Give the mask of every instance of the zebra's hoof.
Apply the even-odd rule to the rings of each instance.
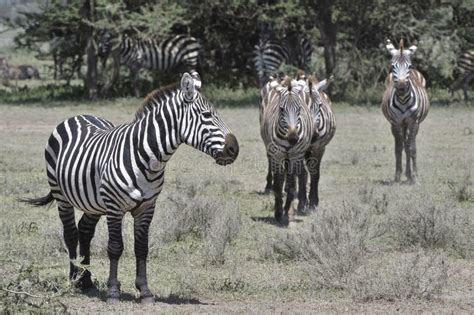
[[[119,298],[113,297],[107,297],[106,299],[106,303],[110,305],[113,305],[118,303],[119,302]]]
[[[266,187],[264,190],[264,194],[271,194],[273,190],[270,188]]]
[[[106,302],[109,304],[114,304],[118,302],[120,297],[120,289],[117,287],[112,287],[108,289],[106,297]]]
[[[289,219],[288,215],[283,215],[278,218],[276,218],[277,222],[282,226],[288,226],[289,224]]]
[[[147,296],[145,297],[140,297],[140,303],[144,305],[147,305],[152,304],[156,301],[155,300],[154,296]]]

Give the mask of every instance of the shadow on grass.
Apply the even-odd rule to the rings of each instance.
[[[202,305],[209,305],[209,303],[206,303],[202,302],[195,298],[184,298],[177,295],[171,294],[169,296],[165,297],[157,297],[155,298],[155,302],[177,305],[185,304]]]
[[[106,299],[107,291],[102,289],[92,288],[90,289],[82,292],[82,294],[88,297],[96,297],[100,299],[101,301],[106,302]],[[140,300],[133,295],[129,293],[125,292],[121,292],[120,295],[119,300],[122,301],[138,301]]]
[[[289,222],[288,221],[281,223],[276,220],[273,216],[269,217],[251,217],[251,221],[252,220],[255,222],[262,222],[271,225],[281,228],[287,228],[289,224]],[[291,222],[295,222],[296,221],[290,220]],[[298,219],[296,220],[298,220],[302,222],[302,220]]]

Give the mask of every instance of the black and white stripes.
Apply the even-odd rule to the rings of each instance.
[[[285,40],[278,40],[270,38],[266,39],[260,39],[258,44],[254,46],[253,57],[253,63],[259,82],[259,86],[262,88],[268,81],[270,77],[278,73],[280,66],[284,64],[292,65],[303,70],[308,67],[311,61],[312,48],[311,43],[306,37],[299,37],[295,46],[289,44],[289,42]]]
[[[275,197],[275,217],[278,222],[288,223],[288,212],[294,198],[295,176],[299,176],[304,168],[304,156],[310,145],[314,130],[314,125],[309,108],[309,95],[303,91],[305,86],[293,79],[288,78],[281,82],[274,80],[269,81],[261,90],[260,119],[260,126],[261,136],[265,145],[269,166],[268,170],[266,191],[273,190]],[[287,181],[287,199],[283,209],[282,190],[286,178]]]
[[[399,49],[395,49],[391,42],[387,40],[386,48],[392,56],[391,69],[390,73],[387,79],[386,88],[382,103],[382,110],[386,118],[390,123],[392,127],[392,133],[395,138],[395,148],[396,164],[395,181],[399,181],[402,169],[401,162],[402,151],[404,147],[407,156],[406,175],[408,179],[411,183],[416,183],[417,177],[416,150],[416,136],[418,132],[419,124],[424,120],[427,115],[429,107],[429,100],[425,86],[426,82],[422,74],[411,67],[411,57],[415,52],[417,47],[412,45],[409,49],[404,49],[402,39]]]
[[[120,284],[117,279],[117,268],[119,259],[123,250],[122,233],[122,223],[124,214],[130,211],[134,218],[135,252],[137,263],[136,287],[140,290],[140,296],[144,302],[154,299],[147,285],[146,272],[146,261],[148,250],[148,229],[153,216],[156,199],[162,188],[166,164],[181,143],[185,143],[213,157],[218,164],[225,165],[233,162],[237,157],[239,149],[236,138],[217,114],[213,107],[199,91],[201,83],[196,72],[191,75],[185,72],[178,87],[155,91],[148,96],[142,109],[138,111],[133,122],[115,127],[108,121],[92,116],[84,115],[72,117],[57,126],[49,139],[45,152],[48,179],[51,191],[46,197],[28,201],[38,206],[56,199],[60,217],[64,226],[64,236],[68,249],[70,259],[75,259],[77,255],[76,248],[79,241],[80,255],[84,257],[83,263],[88,265],[90,257],[89,246],[97,222],[101,215],[106,215],[109,233],[108,253],[110,261],[110,270],[107,295],[108,301],[116,301],[119,296]],[[74,207],[84,211],[77,230],[74,218]],[[75,267],[71,262],[71,277],[74,276]]]
[[[167,38],[162,41],[158,41],[151,39],[134,39],[127,36],[122,36],[117,46],[116,51],[119,55],[120,64],[127,66],[132,73],[132,77],[135,87],[135,93],[139,94],[138,83],[138,73],[140,69],[147,69],[155,73],[160,73],[174,71],[195,69],[198,65],[202,48],[196,38],[185,35],[175,35]],[[113,45],[114,41],[109,32],[105,31],[100,34],[98,43],[99,55],[104,56],[114,52]]]
[[[450,87],[451,92],[453,92],[460,88],[464,89],[463,90],[465,102],[469,100],[467,90],[468,92],[470,82],[474,79],[474,49],[470,49],[465,52],[460,56],[458,60],[457,65],[459,72],[458,76],[455,80]]]

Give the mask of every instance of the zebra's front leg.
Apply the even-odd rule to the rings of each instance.
[[[297,207],[298,214],[305,214],[307,209],[306,209],[308,204],[307,193],[307,185],[308,173],[306,170],[305,166],[303,164],[301,171],[298,176],[298,209]]]
[[[396,165],[395,178],[395,182],[399,182],[401,177],[402,169],[402,161],[403,143],[403,139],[402,130],[401,126],[396,126],[392,125],[392,133],[394,137],[395,141],[395,151]]]
[[[139,78],[139,69],[131,68],[130,70],[131,74],[135,97],[140,97],[140,93]]]
[[[278,223],[284,224],[288,224],[288,218],[283,216],[283,186],[285,178],[284,170],[282,166],[278,165],[277,167],[273,168],[274,172],[274,179],[273,188],[275,200],[275,211],[274,216]]]
[[[75,221],[74,209],[73,206],[68,203],[62,201],[58,201],[58,206],[59,216],[63,225],[63,235],[66,246],[67,247],[70,261],[70,266],[69,279],[74,281],[80,270],[74,265],[73,261],[77,258],[78,232]]]
[[[107,303],[113,303],[117,302],[120,296],[120,283],[117,276],[119,260],[123,251],[122,228],[123,212],[117,207],[108,206],[107,215],[107,221],[109,237],[108,244],[108,254],[110,265],[107,294],[106,295]]]
[[[296,181],[295,177],[297,174],[296,170],[297,168],[297,162],[293,162],[289,161],[289,165],[287,171],[286,177],[285,190],[287,194],[286,197],[286,201],[284,209],[284,214],[287,218],[288,217],[291,206],[296,194],[295,191]]]
[[[95,232],[96,225],[100,218],[100,215],[95,215],[83,214],[80,221],[78,225],[79,233],[79,240],[80,256],[83,257],[81,264],[86,265],[90,265],[90,244]],[[84,269],[81,276],[78,280],[78,285],[82,288],[80,289],[86,290],[94,287],[91,276],[90,270]]]
[[[147,282],[147,270],[146,270],[148,250],[148,235],[149,227],[153,217],[154,211],[154,207],[151,208],[137,214],[133,214],[134,218],[134,229],[135,243],[134,247],[136,259],[136,277],[135,286],[140,292],[140,299],[142,304],[154,303],[154,294],[149,290]]]
[[[410,125],[408,129],[407,143],[406,147],[407,163],[409,158],[411,161],[411,165],[412,169],[410,169],[410,174],[408,174],[408,165],[407,168],[407,177],[411,185],[412,184],[416,184],[417,180],[417,173],[416,150],[416,137],[418,132],[419,124],[417,123],[413,123],[415,124]]]

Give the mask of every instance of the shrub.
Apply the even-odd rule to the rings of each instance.
[[[424,248],[442,248],[448,250],[452,250],[462,256],[467,256],[472,249],[472,235],[473,229],[466,212],[450,203],[435,204],[422,199],[422,204],[412,201],[408,201],[402,204],[398,209],[394,210],[389,220],[389,228],[390,234],[400,248],[409,248],[415,245],[418,245]]]
[[[203,252],[204,260],[210,263],[223,263],[225,249],[237,236],[239,232],[241,223],[240,215],[236,210],[236,205],[232,203],[228,203],[204,195],[196,184],[183,184],[178,181],[176,190],[168,194],[168,199],[171,203],[171,207],[164,208],[160,213],[159,220],[156,220],[155,226],[150,228],[150,243],[152,248],[161,243],[176,241],[180,241],[188,237],[194,237],[200,240],[204,240]]]
[[[331,288],[344,288],[348,275],[359,266],[366,252],[366,243],[368,238],[369,216],[367,210],[354,206],[350,207],[344,206],[343,210],[323,210],[315,214],[308,228],[302,231],[282,233],[269,243],[271,248],[264,250],[264,255],[291,260],[303,260],[309,262],[306,272],[311,280],[319,286]]]
[[[413,253],[405,254],[397,254],[396,259],[385,259],[375,264],[367,263],[360,267],[351,277],[348,283],[348,289],[353,299],[360,301],[386,300],[389,301],[417,298],[424,299],[431,299],[441,292],[446,285],[449,277],[449,267],[446,260],[445,254],[441,252],[434,252],[428,253],[419,246]]]
[[[470,175],[467,175],[461,183],[457,183],[453,181],[448,181],[448,185],[452,193],[455,197],[457,201],[461,202],[470,201],[474,201],[474,195],[472,181],[470,177]]]

